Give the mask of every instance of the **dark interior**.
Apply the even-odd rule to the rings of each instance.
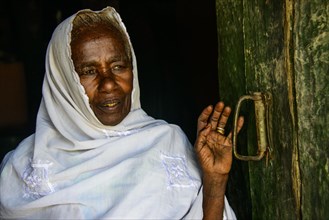
[[[16,147],[23,138],[33,133],[35,128],[37,111],[40,103],[42,82],[45,70],[44,63],[45,52],[53,30],[59,22],[80,9],[87,8],[99,10],[108,5],[115,7],[120,14],[128,30],[136,53],[141,91],[141,98],[142,108],[150,115],[178,125],[183,129],[193,143],[195,139],[197,117],[203,108],[210,104],[214,104],[218,100],[217,45],[215,0],[206,1],[190,0],[93,0],[72,0],[68,1],[60,0],[53,1],[31,0],[15,0],[7,1],[1,0],[0,11],[0,58],[1,96],[3,101],[1,105],[2,122],[0,121],[0,157],[4,156],[8,151]],[[18,70],[21,74],[17,77],[10,73]],[[13,116],[15,120],[11,120],[9,116]]]

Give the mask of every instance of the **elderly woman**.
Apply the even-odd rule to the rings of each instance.
[[[225,137],[223,131],[231,109],[220,102],[215,107],[209,106],[201,114],[198,120],[198,137],[193,148],[180,128],[161,120],[156,120],[147,115],[140,107],[136,59],[126,30],[119,16],[113,8],[108,7],[98,12],[83,10],[65,20],[56,29],[49,44],[46,57],[46,73],[43,86],[43,97],[38,114],[35,134],[27,138],[13,151],[6,156],[2,164],[0,184],[0,219],[169,219],[207,219],[236,218],[225,197],[225,191],[232,160],[231,141],[231,134]],[[240,131],[244,120],[240,118],[238,127]]]

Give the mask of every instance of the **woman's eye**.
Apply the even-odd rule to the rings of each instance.
[[[80,75],[85,76],[91,76],[97,74],[97,70],[95,69],[90,69],[86,70],[83,70]]]
[[[120,70],[124,69],[124,66],[121,65],[117,65],[112,68],[114,70]]]

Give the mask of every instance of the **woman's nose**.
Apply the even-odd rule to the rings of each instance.
[[[112,73],[108,73],[108,72],[104,74],[100,77],[99,84],[99,89],[101,92],[105,92],[109,93],[110,92],[114,89],[115,89],[117,85],[115,77]]]

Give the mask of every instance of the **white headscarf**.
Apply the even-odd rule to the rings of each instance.
[[[99,122],[89,105],[88,98],[76,72],[71,58],[70,35],[75,14],[61,23],[54,32],[46,53],[46,72],[43,87],[43,96],[37,118],[36,133],[25,139],[13,152],[6,156],[3,162],[0,181],[0,219],[98,219],[102,218],[125,219],[178,219],[185,218],[202,219],[202,188],[199,169],[196,162],[191,145],[179,127],[147,116],[140,106],[136,59],[132,49],[134,83],[133,84],[131,111],[121,123],[115,126],[106,126]],[[108,7],[99,12],[113,19],[127,33],[125,27],[120,18],[113,8]],[[231,218],[234,214],[226,203],[226,210]]]

